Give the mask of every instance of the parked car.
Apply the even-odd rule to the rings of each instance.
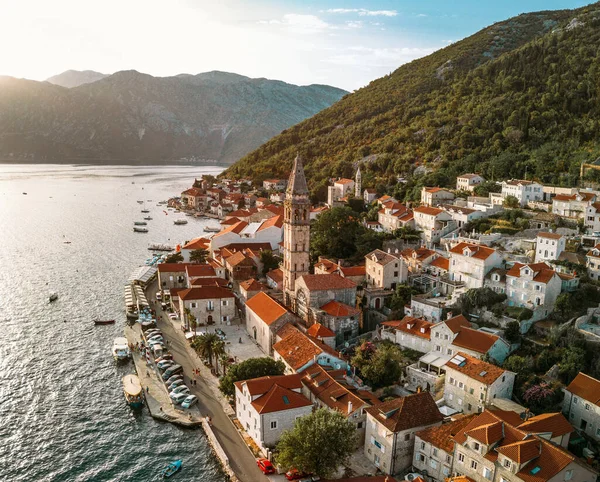
[[[144,334],[146,337],[147,338],[158,334],[162,336],[162,332],[160,330],[156,329],[148,329]]]
[[[180,389],[181,390],[175,390],[170,392],[169,395],[172,399],[174,395],[182,394],[186,395],[186,397],[190,395],[191,394],[189,388],[185,386],[179,386],[181,387],[176,387]]]
[[[194,395],[189,395],[181,404],[182,407],[185,408],[189,408],[198,402],[198,398]]]
[[[173,383],[178,380],[183,380],[183,376],[179,374],[178,374],[171,376],[166,382],[167,385],[171,385]]]
[[[173,320],[176,320],[177,319],[177,315],[174,313],[169,313],[168,317]]]
[[[171,400],[176,404],[180,404],[186,399],[188,395],[184,393],[171,393],[170,396]]]
[[[226,340],[227,338],[226,334],[225,333],[222,329],[217,328],[215,331],[215,332],[220,339],[222,340]]]
[[[190,391],[189,390],[189,389],[186,385],[182,384],[184,385],[179,385],[170,391],[178,393],[181,392],[183,392],[186,390]]]
[[[162,376],[163,380],[167,380],[168,379],[172,376],[183,372],[183,368],[181,365],[177,364],[168,368],[165,371]]]
[[[157,363],[157,367],[161,370],[166,370],[167,368],[176,364],[174,361],[170,360],[164,360],[162,361]]]
[[[153,335],[147,338],[147,340],[150,344],[150,342],[158,341],[162,343],[163,341],[164,343],[164,339],[162,335],[156,334],[157,335]]]
[[[275,471],[274,467],[271,462],[267,459],[263,458],[261,458],[257,460],[257,465],[260,470],[265,474],[271,474],[275,473]]]
[[[162,299],[162,294],[159,290],[156,294],[156,300],[161,301]]]
[[[178,379],[172,382],[173,383],[167,384],[167,386],[169,391],[173,391],[175,388],[185,384],[183,379]]]
[[[160,357],[156,359],[155,358],[155,363],[157,363],[166,360],[173,360],[173,355],[169,353],[165,353]]]
[[[299,470],[294,468],[290,470],[285,474],[286,479],[290,481],[295,480],[301,479],[305,477],[309,477],[311,474],[299,471]]]

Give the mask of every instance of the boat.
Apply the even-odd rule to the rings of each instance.
[[[181,218],[174,221],[175,226],[176,225],[184,225],[188,223],[187,219]]]
[[[138,200],[137,202],[138,204],[142,204],[145,202],[142,200]]]
[[[64,241],[63,244],[71,244],[71,241]]]
[[[112,353],[115,360],[119,361],[120,360],[127,360],[130,356],[130,351],[128,341],[125,337],[119,337],[114,340],[112,349]]]
[[[143,218],[146,220],[152,220],[153,218],[149,216]]]
[[[138,319],[139,315],[139,313],[134,308],[130,309],[128,308],[126,312],[127,319],[133,321]]]
[[[133,223],[135,224],[133,225],[140,226],[144,226],[148,224],[144,221],[138,221]]]
[[[141,227],[136,227],[134,226],[133,230],[134,232],[147,233],[149,229]]]
[[[143,405],[143,390],[139,378],[133,374],[129,374],[122,378],[124,395],[127,402],[130,407],[135,408],[141,408]]]
[[[150,243],[148,247],[149,250],[158,251],[173,251],[174,249],[173,247],[167,244],[157,243]]]
[[[142,211],[141,209],[141,213],[149,213],[151,212],[147,209],[143,209]]]
[[[114,324],[115,322],[115,320],[114,319],[110,320],[103,320],[95,319],[93,321],[95,325],[105,325]]]
[[[203,230],[205,231],[203,232],[220,232],[222,228],[218,227],[205,226]]]
[[[27,192],[24,192],[21,194],[26,195],[27,195]]]
[[[171,462],[168,466],[164,468],[162,472],[163,478],[169,478],[172,476],[182,468],[182,460],[178,460]]]
[[[57,300],[58,298],[58,294],[56,293],[51,293],[49,297],[49,302],[53,302]]]

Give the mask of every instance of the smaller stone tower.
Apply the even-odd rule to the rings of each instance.
[[[362,189],[361,183],[362,185],[362,178],[360,170],[360,167],[358,167],[355,178],[355,197],[358,198],[362,197]]]

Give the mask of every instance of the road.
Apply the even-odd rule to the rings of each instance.
[[[218,440],[229,459],[231,468],[242,482],[269,482],[268,478],[259,470],[256,464],[256,459],[245,443],[230,419],[225,413],[220,403],[204,379],[196,376],[192,376],[197,364],[190,355],[185,337],[180,328],[176,328],[159,306],[151,301],[157,312],[157,323],[169,344],[168,348],[173,355],[175,361],[183,367],[186,378],[195,378],[199,381],[193,386],[186,380],[191,392],[199,398],[199,408],[201,413],[211,417],[213,430]],[[155,280],[147,291],[148,300],[156,300],[157,283]]]

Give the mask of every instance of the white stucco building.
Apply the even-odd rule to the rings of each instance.
[[[460,190],[473,192],[474,188],[485,181],[483,177],[477,174],[472,173],[468,173],[457,177],[456,189]]]
[[[503,261],[501,255],[493,248],[480,245],[462,242],[450,249],[449,277],[454,281],[464,282],[467,289],[476,288],[480,288],[484,286],[485,277],[492,268],[501,266]]]
[[[516,197],[522,207],[526,206],[529,201],[542,201],[544,196],[543,190],[543,186],[537,182],[525,180],[513,180],[502,181],[502,186],[501,195],[504,199],[509,196]]]
[[[544,232],[539,232],[536,239],[535,262],[558,260],[560,255],[565,249],[566,243],[565,236],[556,233]]]

